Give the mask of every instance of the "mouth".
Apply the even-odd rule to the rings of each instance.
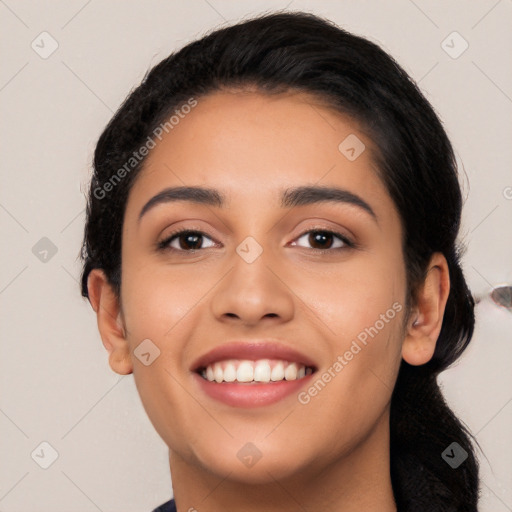
[[[313,374],[318,371],[318,366],[307,356],[280,343],[253,340],[248,342],[236,341],[216,348],[199,358],[191,367],[199,390],[211,398],[233,407],[249,408],[273,404],[301,390],[311,379]]]
[[[246,360],[234,359],[220,361],[198,368],[196,371],[202,378],[210,382],[222,383],[224,382],[229,383],[233,382],[246,384],[279,382],[284,380],[289,381],[299,380],[303,378],[307,375],[311,375],[315,371],[314,367],[295,362],[273,359]]]

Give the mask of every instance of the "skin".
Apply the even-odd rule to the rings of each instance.
[[[179,512],[320,510],[329,511],[395,511],[389,468],[389,411],[391,394],[402,358],[414,366],[430,361],[440,331],[449,288],[448,266],[443,254],[434,254],[409,319],[405,317],[406,277],[401,243],[402,227],[398,212],[373,166],[373,143],[352,119],[334,112],[305,93],[266,95],[253,91],[222,91],[200,98],[197,105],[151,152],[128,197],[123,228],[121,296],[118,300],[101,269],[92,270],[88,283],[91,304],[97,314],[99,330],[113,370],[120,374],[133,373],[141,400],[154,427],[168,446],[174,494]],[[271,337],[314,358],[321,374],[346,352],[357,335],[377,321],[396,302],[404,308],[305,406],[298,402],[296,393],[270,406],[248,409],[230,407],[210,398],[198,388],[189,367],[197,357],[228,341]],[[379,222],[353,204],[326,203],[283,209],[278,202],[280,189],[313,184],[338,186],[359,195],[373,208]],[[167,186],[200,185],[219,189],[229,200],[225,208],[181,202],[159,204],[138,220],[139,213],[148,200]],[[179,251],[179,238],[173,242],[176,252],[157,252],[155,245],[178,227],[204,231],[201,248],[192,255]],[[315,228],[340,232],[358,242],[358,248],[335,251],[301,235]],[[337,147],[350,134],[355,134],[367,147],[355,161],[349,161]],[[249,265],[234,249],[249,235],[264,249],[262,255]],[[133,353],[141,341],[149,338],[160,349],[160,356],[147,367]],[[246,468],[236,454],[248,441],[256,445],[263,456],[255,465]],[[313,248],[326,247],[323,256]]]

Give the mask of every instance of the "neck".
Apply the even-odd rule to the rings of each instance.
[[[325,512],[396,512],[390,476],[389,443],[389,415],[385,414],[369,435],[347,454],[327,465],[316,459],[308,467],[299,469],[292,477],[281,480],[273,479],[270,474],[268,483],[249,484],[230,479],[230,475],[236,474],[235,470],[226,476],[216,475],[197,465],[185,460],[178,454],[170,450],[169,458],[174,494],[178,512],[223,512],[227,510],[242,510],[246,512],[276,512],[304,510],[321,510]]]

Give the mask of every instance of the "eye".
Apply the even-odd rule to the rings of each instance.
[[[188,252],[194,252],[199,249],[203,249],[206,247],[201,247],[201,243],[204,239],[211,240],[211,238],[207,237],[204,232],[189,229],[185,229],[171,234],[171,235],[158,243],[158,248],[161,250],[168,250]],[[216,243],[212,243],[209,247],[213,247]]]
[[[184,229],[173,233],[157,244],[159,250],[166,250],[193,253],[199,250],[215,246],[215,242],[204,233],[198,230]],[[324,229],[314,229],[306,232],[299,236],[296,240],[306,239],[307,242],[313,246],[312,249],[316,251],[342,250],[355,247],[355,243],[351,242],[347,237],[339,233]],[[205,239],[212,243],[206,247],[202,246]],[[290,245],[297,246],[297,242],[293,241]],[[319,245],[321,247],[314,247]]]
[[[306,232],[299,236],[296,240],[306,239],[309,244],[313,245],[313,249],[321,251],[343,249],[355,247],[355,244],[342,234],[328,230],[322,229],[315,229]],[[337,241],[332,239],[338,239],[338,245],[334,246]],[[298,245],[294,241],[291,245]],[[319,245],[321,247],[315,247],[315,245]]]

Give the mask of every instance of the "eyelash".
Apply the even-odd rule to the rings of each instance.
[[[170,243],[181,235],[186,234],[191,234],[203,236],[213,241],[213,239],[203,232],[199,230],[189,229],[183,229],[172,233],[163,240],[157,243],[157,249],[160,251],[164,251],[188,253],[194,253],[205,249],[190,250],[178,249],[169,246]],[[321,233],[335,236],[342,241],[344,245],[342,247],[322,249],[312,248],[311,250],[318,253],[322,253],[338,251],[357,248],[356,244],[340,233],[326,229],[320,228],[315,228],[306,231],[299,235],[295,240],[302,238],[305,235],[312,233]]]

